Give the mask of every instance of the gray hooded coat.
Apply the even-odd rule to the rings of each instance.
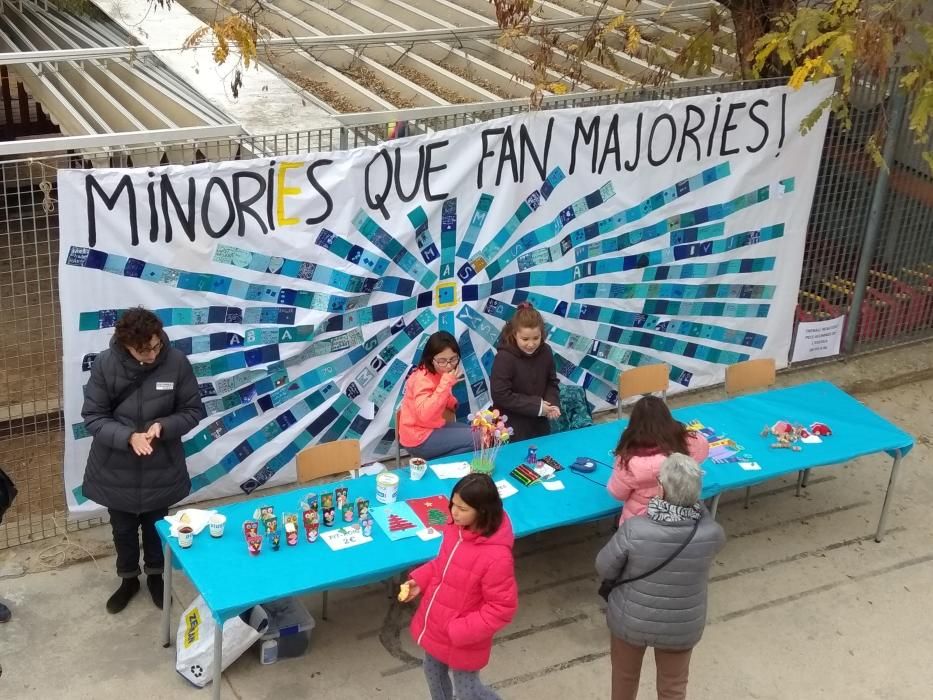
[[[96,358],[86,387],[82,415],[93,441],[84,478],[83,493],[89,499],[111,509],[134,513],[150,512],[170,507],[187,496],[191,488],[181,438],[206,416],[197,381],[190,363],[182,352],[172,347],[166,335],[162,332],[163,347],[152,364],[144,364],[134,359],[124,347],[112,339],[109,347]],[[161,438],[153,440],[154,453],[138,457],[128,443],[133,432],[146,432],[155,421],[162,425]],[[123,393],[138,379],[143,379],[138,388],[114,406]]]
[[[692,540],[678,556],[664,567],[648,577],[618,586],[610,593],[607,619],[612,635],[634,646],[650,646],[665,650],[683,650],[693,648],[701,638],[706,623],[708,575],[715,557],[726,541],[722,527],[704,510],[696,532]],[[665,561],[689,536],[695,522],[690,519],[677,522],[660,522],[643,515],[626,520],[596,557],[596,569],[602,579],[632,578],[650,570]]]

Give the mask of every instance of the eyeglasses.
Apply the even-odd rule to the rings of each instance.
[[[149,346],[139,347],[135,348],[136,352],[140,354],[140,355],[144,355],[152,353],[157,354],[163,348],[163,343],[160,339],[155,345]]]
[[[455,367],[461,362],[459,357],[456,356],[448,359],[435,357],[433,360],[434,364],[440,367],[446,367],[444,366]]]

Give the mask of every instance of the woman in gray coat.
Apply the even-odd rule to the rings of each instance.
[[[713,560],[725,543],[725,533],[699,501],[701,490],[701,470],[695,461],[686,455],[674,453],[663,462],[659,475],[660,493],[648,503],[647,515],[626,520],[597,556],[596,567],[601,579],[615,583],[608,599],[607,620],[611,633],[612,700],[634,700],[637,694],[643,657],[647,647],[654,647],[657,670],[657,691],[659,700],[680,700],[685,699],[691,651],[701,638],[706,622],[708,577]]]
[[[190,485],[181,438],[205,417],[197,380],[185,354],[171,346],[158,317],[144,308],[132,308],[118,320],[110,346],[95,359],[85,391],[82,417],[93,440],[84,477],[83,493],[89,499],[108,508],[117,556],[116,569],[122,584],[106,603],[110,614],[121,612],[139,589],[140,530],[142,535],[145,570],[149,591],[155,605],[162,607],[164,557],[155,524],[168,513],[168,508],[189,495]]]

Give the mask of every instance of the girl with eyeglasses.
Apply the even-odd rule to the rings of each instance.
[[[447,422],[446,415],[452,415],[457,408],[457,401],[453,395],[453,388],[457,382],[463,379],[463,370],[460,364],[460,348],[453,335],[445,331],[440,331],[431,335],[424,347],[419,363],[406,382],[400,410],[398,430],[400,443],[412,456],[428,459],[469,452],[474,448],[471,428],[463,423]]]

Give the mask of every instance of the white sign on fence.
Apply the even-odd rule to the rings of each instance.
[[[840,316],[833,319],[819,321],[798,323],[792,358],[792,362],[800,362],[839,354],[846,316]]]
[[[751,357],[787,358],[806,230],[826,120],[803,136],[797,126],[833,89],[829,81],[797,90],[781,88],[523,115],[351,151],[156,168],[63,171],[60,175],[61,229],[60,271],[64,350],[66,441],[65,484],[72,512],[96,510],[80,490],[90,440],[81,424],[82,389],[95,354],[106,347],[121,310],[140,304],[158,312],[174,345],[190,355],[209,417],[185,438],[193,502],[294,480],[294,455],[307,444],[344,437],[360,438],[366,457],[392,452],[394,411],[404,379],[428,333],[440,328],[454,332],[461,345],[465,374],[462,403],[476,407],[489,403],[488,378],[498,331],[518,302],[529,300],[545,314],[561,380],[582,385],[599,409],[613,404],[619,370],[661,360],[670,364],[674,390],[720,382],[726,365]]]

